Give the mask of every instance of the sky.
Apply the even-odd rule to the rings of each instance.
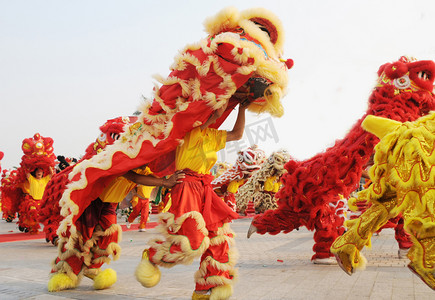
[[[220,159],[233,164],[237,150],[255,143],[268,154],[279,149],[286,149],[297,160],[307,159],[331,146],[336,140],[343,138],[355,122],[362,117],[367,108],[367,100],[375,84],[377,70],[384,63],[398,60],[403,55],[424,59],[435,60],[435,2],[431,0],[371,0],[365,1],[343,0],[267,0],[232,1],[186,0],[117,0],[70,1],[62,0],[0,0],[0,149],[5,155],[1,163],[3,169],[19,166],[23,153],[21,147],[23,139],[31,137],[37,132],[54,140],[54,154],[79,158],[91,142],[95,141],[101,125],[108,119],[132,114],[142,102],[143,97],[150,98],[155,81],[153,75],[167,76],[175,55],[188,44],[194,43],[206,37],[203,25],[204,20],[230,5],[242,10],[254,7],[263,7],[277,15],[283,24],[285,34],[284,57],[294,59],[294,66],[289,72],[288,92],[282,100],[285,112],[282,118],[273,118],[268,115],[258,115],[248,112],[244,139],[220,153]],[[235,111],[220,128],[231,129],[235,116]]]

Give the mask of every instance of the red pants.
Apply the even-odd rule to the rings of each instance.
[[[133,206],[133,210],[129,216],[127,221],[132,224],[136,218],[140,215],[141,216],[139,225],[139,229],[145,228],[148,219],[149,213],[149,199],[145,199],[136,196],[137,198],[137,204]]]
[[[209,175],[202,175],[186,170],[186,178],[172,189],[172,205],[167,213],[160,214],[160,228],[166,239],[162,241],[157,239],[150,241],[150,259],[153,263],[165,267],[171,267],[179,263],[186,264],[192,263],[195,258],[201,257],[199,270],[195,274],[196,290],[205,290],[224,285],[231,285],[235,274],[234,266],[236,262],[234,244],[234,235],[229,226],[228,222],[239,216],[229,208],[214,192],[210,184],[213,177]]]

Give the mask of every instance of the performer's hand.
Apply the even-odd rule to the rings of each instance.
[[[179,170],[172,175],[168,178],[164,178],[163,181],[163,186],[170,188],[174,186],[175,184],[183,182],[180,180],[184,178],[185,178],[185,174],[183,171]]]
[[[250,104],[251,102],[250,103],[249,99],[245,99],[247,100],[240,102],[239,106],[239,110],[241,109],[246,110]]]

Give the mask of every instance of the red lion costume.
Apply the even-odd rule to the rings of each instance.
[[[24,153],[20,166],[16,171],[13,171],[9,174],[4,174],[2,181],[2,194],[3,214],[7,221],[12,221],[18,211],[19,216],[18,223],[20,230],[28,231],[33,234],[37,233],[39,229],[38,214],[40,203],[40,199],[34,199],[28,192],[28,186],[27,175],[38,168],[43,170],[44,174],[49,174],[54,167],[56,158],[53,152],[53,140],[49,137],[44,137],[37,133],[32,137],[24,139],[22,143],[22,149]]]
[[[59,256],[53,267],[53,275],[49,283],[49,290],[53,291],[76,287],[85,270],[73,270],[68,263],[69,254],[83,257],[85,249],[76,249],[77,242],[85,244],[78,234],[75,224],[91,202],[98,198],[106,185],[116,178],[130,170],[146,165],[158,176],[172,174],[175,169],[174,159],[176,148],[188,132],[206,122],[214,111],[228,104],[226,111],[214,125],[219,127],[239,101],[238,92],[250,94],[250,110],[257,112],[268,112],[275,116],[281,116],[283,112],[280,100],[287,86],[287,69],[293,62],[281,60],[283,41],[281,24],[275,17],[263,9],[248,10],[240,13],[232,8],[224,10],[216,16],[207,20],[205,25],[209,36],[198,43],[186,47],[175,59],[174,63],[171,67],[172,71],[166,79],[160,78],[161,88],[156,86],[153,102],[148,102],[140,109],[142,113],[136,123],[127,127],[118,140],[100,153],[76,164],[65,179],[67,185],[59,202],[63,219],[58,229],[59,241]],[[112,255],[116,259],[119,255],[119,246],[114,242],[105,249],[105,262],[109,261],[108,255]],[[115,232],[120,229],[110,228]]]
[[[382,65],[378,72],[379,77],[377,85],[369,98],[369,106],[366,113],[353,127],[344,139],[336,141],[335,145],[310,159],[303,161],[290,160],[285,166],[288,172],[282,179],[283,187],[277,194],[279,207],[275,210],[268,210],[262,215],[255,217],[249,230],[248,237],[254,232],[276,234],[282,232],[287,233],[302,226],[315,231],[314,236],[315,244],[313,248],[315,253],[312,258],[316,262],[321,263],[321,259],[327,259],[332,256],[329,249],[334,240],[343,233],[343,219],[337,216],[334,207],[341,194],[344,198],[348,198],[350,193],[357,188],[363,168],[370,158],[379,139],[361,128],[361,123],[367,115],[376,115],[402,122],[413,121],[426,114],[435,107],[435,98],[432,92],[435,72],[435,63],[431,61],[411,61],[403,56],[399,61]]]

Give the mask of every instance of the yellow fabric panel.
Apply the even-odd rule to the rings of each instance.
[[[279,182],[275,182],[276,180],[276,176],[272,176],[267,179],[264,184],[264,190],[270,192],[274,192],[274,193],[278,192],[280,185],[280,183]]]
[[[155,187],[154,186],[150,186],[138,185],[137,188],[137,192],[138,196],[144,199],[149,199],[152,191]]]
[[[225,147],[226,141],[226,131],[207,128],[202,131],[200,127],[196,127],[184,137],[184,143],[177,148],[176,155],[176,169],[181,170],[187,168],[201,174],[208,174],[217,160],[217,152]]]
[[[127,195],[136,185],[136,184],[128,180],[125,177],[121,176],[113,180],[103,191],[100,195],[99,198],[104,202],[120,203]]]
[[[139,198],[137,196],[133,196],[131,201],[130,202],[133,207],[135,207],[137,205],[138,201]]]
[[[31,175],[28,178],[28,183],[29,181],[28,188],[28,193],[36,200],[40,200],[42,199],[45,188],[51,177],[48,175],[40,179],[37,179]]]
[[[162,210],[161,213],[164,213],[168,211],[172,205],[172,199],[169,193],[169,198],[165,206]]]
[[[243,184],[244,180],[245,179],[240,179],[242,180],[236,180],[232,181],[228,184],[227,191],[234,194],[237,193],[239,187]]]

